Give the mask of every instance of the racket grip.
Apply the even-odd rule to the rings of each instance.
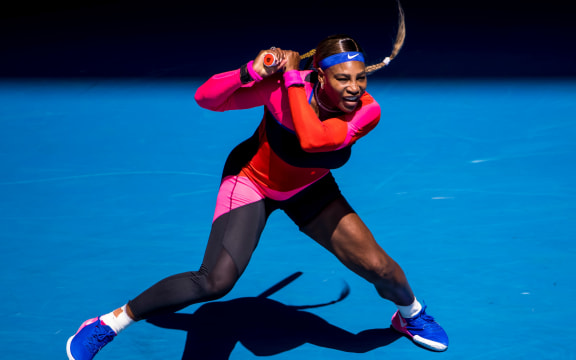
[[[267,67],[273,67],[277,65],[278,63],[277,59],[275,55],[271,53],[267,53],[264,57],[263,62],[264,66]]]

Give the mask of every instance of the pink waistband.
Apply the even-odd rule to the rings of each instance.
[[[287,200],[312,184],[312,183],[306,185],[289,191],[279,191],[266,188],[259,186],[246,177],[242,176],[228,176],[222,181],[217,198],[216,206],[213,221],[223,214],[239,207],[259,201],[267,197],[273,200],[280,201]]]

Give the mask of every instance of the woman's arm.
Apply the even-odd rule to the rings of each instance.
[[[361,105],[354,113],[345,115],[344,119],[332,118],[322,121],[318,117],[308,102],[304,88],[298,84],[297,73],[288,70],[284,75],[285,83],[288,89],[289,102],[295,130],[301,146],[306,152],[323,152],[336,150],[351,145],[374,128],[380,119],[380,107],[369,94],[365,93],[361,99]]]
[[[258,92],[253,90],[255,84],[263,79],[254,72],[252,66],[253,60],[238,69],[218,74],[212,76],[198,88],[195,94],[195,100],[201,107],[215,111],[222,111],[255,107],[263,104]]]
[[[274,74],[284,67],[286,61],[284,57],[285,52],[280,49],[261,50],[256,58],[244,65],[239,69],[214,75],[198,88],[195,94],[195,99],[200,106],[215,111],[221,111],[251,108],[264,105],[270,90],[265,85],[261,85],[264,79]],[[277,65],[272,67],[265,67],[263,63],[264,55],[273,52],[279,60]]]

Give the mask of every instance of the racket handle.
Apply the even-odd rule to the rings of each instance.
[[[264,66],[267,67],[273,67],[277,65],[278,63],[277,59],[275,55],[271,53],[267,53],[264,57],[263,62]]]

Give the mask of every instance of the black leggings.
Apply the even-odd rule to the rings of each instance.
[[[214,220],[202,264],[198,271],[187,272],[167,277],[146,290],[128,303],[136,321],[160,314],[178,311],[192,304],[218,299],[228,293],[245,270],[257,245],[269,215],[276,209],[282,209],[301,228],[307,224],[335,199],[342,196],[332,175],[328,174],[323,178],[286,201],[275,201],[267,198],[232,210]]]

